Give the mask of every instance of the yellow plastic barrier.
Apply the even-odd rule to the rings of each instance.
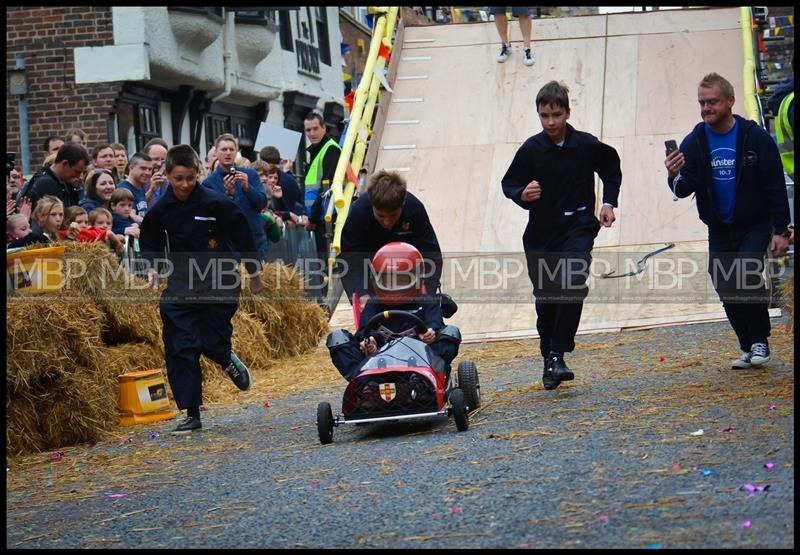
[[[753,40],[753,25],[750,7],[740,7],[740,17],[742,33],[744,61],[743,72],[744,100],[746,117],[763,125],[758,104],[755,83],[755,62]]]
[[[118,403],[121,415],[120,420],[120,425],[126,426],[172,419],[175,415],[170,406],[165,381],[161,370],[154,369],[131,372],[119,375],[120,389]]]
[[[379,56],[381,44],[386,51],[391,51],[391,39],[395,29],[399,7],[391,7],[376,23],[368,60],[356,95],[343,151],[349,146],[347,157],[341,156],[332,188],[336,208],[339,212],[335,227],[329,260],[329,269],[335,258],[341,251],[341,235],[355,190],[356,184],[351,178],[344,182],[349,163],[356,178],[363,163],[367,147],[367,140],[371,132],[370,126],[381,84],[378,74],[382,74],[386,64],[386,56]],[[333,207],[329,205],[330,211],[326,218],[329,222]],[[341,194],[340,202],[337,201],[337,194]],[[366,82],[370,87],[365,90]],[[382,34],[377,34],[380,29]]]
[[[8,290],[13,289],[21,293],[34,293],[57,292],[63,288],[64,280],[63,270],[65,246],[56,246],[37,249],[28,249],[7,254],[7,280]]]

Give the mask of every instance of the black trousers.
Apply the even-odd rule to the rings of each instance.
[[[330,353],[333,364],[344,378],[349,381],[359,374],[363,365],[367,358],[359,348],[358,343],[354,338],[348,343],[341,346],[336,349],[332,349]],[[430,345],[431,349],[435,355],[442,358],[445,363],[445,371],[449,376],[450,368],[450,364],[458,354],[459,347],[459,343],[439,337]]]
[[[161,301],[160,312],[163,324],[163,338],[168,379],[179,410],[202,405],[202,375],[199,361],[201,353],[220,365],[226,365],[230,360],[233,327],[231,321],[238,307],[238,303],[201,304],[171,303]]]
[[[326,234],[326,222],[318,222],[314,231],[314,235],[317,259],[314,267],[310,268],[308,284],[309,292],[310,297],[316,302],[323,303],[327,295],[328,284],[325,282],[324,277],[327,273],[327,263],[329,252],[329,243]]]
[[[770,334],[770,324],[768,310],[769,299],[763,274],[765,262],[765,253],[772,235],[772,226],[770,222],[763,222],[740,229],[709,230],[709,263],[708,270],[715,289],[722,303],[728,319],[739,340],[741,350],[749,352],[753,342],[765,341]]]
[[[546,238],[526,233],[523,239],[529,276],[532,282],[537,316],[537,330],[540,336],[540,350],[544,358],[552,351],[563,353],[572,352],[576,346],[574,340],[582,312],[583,301],[588,293],[587,281],[589,276],[590,253],[600,225],[592,213],[582,211],[574,216],[574,220],[557,232],[550,233]]]

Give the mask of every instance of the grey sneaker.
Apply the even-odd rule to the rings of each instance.
[[[244,364],[232,351],[231,354],[231,359],[228,365],[223,369],[229,376],[235,385],[241,390],[247,390],[250,386],[250,376],[248,368]]]
[[[505,62],[508,58],[510,54],[510,44],[502,44],[499,54],[497,56],[497,62],[501,63]]]
[[[749,352],[742,351],[739,358],[732,362],[731,369],[746,369],[752,367],[751,358],[751,353]]]
[[[766,342],[756,342],[751,345],[751,349],[750,353],[751,357],[750,361],[753,366],[759,366],[768,363],[770,359],[770,353],[768,345]]]
[[[528,48],[523,50],[523,63],[527,66],[531,66],[534,64],[535,60],[535,55],[532,53],[530,48]]]
[[[200,420],[191,416],[188,416],[178,424],[175,429],[171,430],[171,435],[182,435],[190,433],[194,431],[202,428],[202,424]]]

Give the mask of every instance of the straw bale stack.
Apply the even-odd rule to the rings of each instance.
[[[145,287],[145,282],[120,268],[116,256],[102,243],[65,242],[65,286],[60,294],[29,296],[11,292],[7,313],[7,385],[6,392],[7,436],[6,443],[9,453],[14,455],[94,440],[118,423],[118,375],[128,372],[165,367],[159,301],[160,291]],[[239,309],[233,319],[232,348],[249,367],[255,383],[263,382],[279,358],[305,353],[315,348],[328,329],[327,317],[318,306],[306,301],[300,275],[290,267],[274,263],[265,265],[261,275],[266,287],[259,295],[253,295],[246,285],[242,291]],[[239,393],[216,363],[201,356],[205,402],[231,401]]]
[[[101,333],[107,322],[106,315],[85,296],[62,293],[45,297],[9,296],[6,316],[7,360],[6,382],[8,391],[16,393],[23,389],[39,387],[40,383],[61,378],[73,364],[79,368],[95,366],[101,359]]]

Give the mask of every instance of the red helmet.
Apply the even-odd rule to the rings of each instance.
[[[377,251],[372,260],[376,293],[379,299],[386,304],[403,304],[412,300],[420,295],[422,284],[420,276],[424,261],[420,252],[413,246],[404,242],[392,242],[383,246]]]

